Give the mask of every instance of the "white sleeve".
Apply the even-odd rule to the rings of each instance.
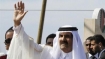
[[[42,47],[39,45],[33,42],[35,41],[29,39],[31,38],[26,34],[22,25],[20,24],[19,26],[15,27],[13,27],[14,31],[14,34],[10,45],[7,57],[7,59],[35,59],[34,55],[36,54],[34,53],[39,53],[40,54],[41,49],[42,51]]]
[[[34,42],[34,41],[31,37],[30,39],[30,45],[32,48],[33,46],[35,50],[41,52],[42,51],[44,46],[41,45]]]
[[[19,35],[19,33],[21,29],[22,25],[20,24],[19,26],[15,27],[13,27],[14,33],[14,35]]]
[[[43,49],[44,48],[40,45],[34,42],[34,40],[30,37],[29,36],[30,42],[30,44],[34,44],[34,49],[37,51],[42,51]],[[15,34],[18,35],[20,31],[20,29],[22,29],[24,31],[24,29],[21,23],[19,26],[15,27],[13,27],[14,31]],[[28,36],[25,32],[24,33],[25,38],[27,36]],[[26,42],[25,44],[27,44]],[[23,28],[21,28],[21,27],[22,27]]]

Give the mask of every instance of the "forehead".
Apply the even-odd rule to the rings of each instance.
[[[8,38],[12,38],[13,34],[12,30],[11,32],[7,32],[6,35],[6,40]]]
[[[10,31],[5,34],[7,35],[12,35],[13,33],[13,31]]]
[[[87,40],[84,42],[89,43],[90,43],[90,40]]]
[[[53,39],[55,38],[48,38],[47,42],[53,42]]]
[[[60,32],[59,35],[71,35],[73,33],[69,32]]]
[[[96,40],[93,40],[92,39],[91,44],[96,42],[94,41]]]

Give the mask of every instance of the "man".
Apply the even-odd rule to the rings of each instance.
[[[8,52],[9,48],[13,35],[14,30],[12,28],[14,27],[11,27],[6,31],[5,36],[5,43],[4,41],[7,52],[7,54],[5,54],[1,56],[0,55],[0,59],[6,59]]]
[[[91,42],[90,42],[92,38],[93,40],[93,36],[91,36],[87,38],[85,42],[85,45],[87,52],[86,54],[88,59],[92,59],[93,55],[96,59],[98,59],[98,53],[94,53],[91,48]]]
[[[55,34],[57,35],[54,40],[53,43],[54,44],[53,47],[48,46],[44,46],[44,47],[33,42],[33,40],[29,38],[29,37],[24,31],[24,29],[21,23],[22,18],[24,17],[27,12],[28,11],[24,12],[24,3],[21,2],[23,1],[20,2],[19,1],[17,5],[15,4],[14,20],[14,32],[13,39],[10,46],[9,53],[7,57],[7,59],[86,59],[86,58],[83,48],[80,37],[79,37],[78,33],[77,29],[78,30],[76,27],[68,26],[60,27],[57,33]]]
[[[9,50],[9,48],[13,35],[14,32],[13,27],[11,27],[6,31],[5,36],[5,42],[4,42],[6,46],[6,50]]]
[[[91,48],[94,53],[98,53],[97,52],[99,53],[99,58],[97,59],[105,59],[105,41],[104,37],[100,34],[95,34],[97,35],[94,35],[92,40],[91,41]]]
[[[47,36],[46,41],[46,45],[53,46],[53,39],[55,38],[56,34],[51,34]]]

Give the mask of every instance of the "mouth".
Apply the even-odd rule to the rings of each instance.
[[[67,41],[63,41],[62,44],[68,45],[68,42]]]
[[[61,44],[62,49],[63,48],[66,48],[68,45],[69,44],[65,41],[64,40]]]

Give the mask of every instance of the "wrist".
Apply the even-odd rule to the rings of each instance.
[[[14,26],[16,27],[20,25],[22,23],[20,22],[14,22]]]

